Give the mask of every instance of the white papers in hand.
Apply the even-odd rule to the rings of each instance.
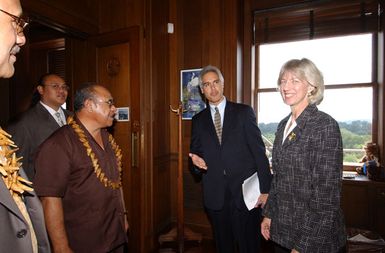
[[[245,180],[244,181],[242,185],[242,189],[244,201],[248,209],[249,210],[253,209],[257,203],[260,193],[259,180],[257,172],[254,173],[254,174]]]

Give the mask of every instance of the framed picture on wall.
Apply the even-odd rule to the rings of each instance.
[[[117,110],[117,111],[115,115],[115,120],[119,122],[129,121],[130,116],[129,115],[129,107],[120,107],[116,108]]]
[[[193,69],[181,70],[180,80],[181,84],[180,90],[181,92],[181,99],[183,107],[182,119],[190,120],[196,114],[205,108],[206,104],[201,93],[199,85],[199,75],[202,68],[196,68],[198,69]]]

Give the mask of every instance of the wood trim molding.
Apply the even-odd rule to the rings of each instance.
[[[55,3],[49,4],[45,2],[37,0],[21,0],[23,9],[31,18],[35,22],[41,23],[46,26],[65,33],[73,35],[80,38],[85,38],[89,35],[95,35],[99,32],[97,20],[92,20],[86,16],[82,16],[71,13],[67,10],[65,10],[55,7]]]

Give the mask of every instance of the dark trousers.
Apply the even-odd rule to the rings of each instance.
[[[237,252],[242,253],[258,253],[260,248],[260,241],[261,235],[260,231],[261,213],[261,208],[248,210],[243,202],[241,210],[237,207],[235,199],[233,199],[229,190],[227,189],[223,208],[220,210],[214,210],[206,209],[208,215],[213,229],[217,252],[220,253],[233,253]]]

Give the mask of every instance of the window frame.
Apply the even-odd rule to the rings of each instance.
[[[333,10],[333,3],[325,3],[325,1],[314,1],[314,3],[296,4],[275,8],[254,11],[253,30],[253,43],[252,47],[253,55],[253,68],[252,72],[254,77],[252,85],[253,97],[253,104],[256,114],[258,114],[258,94],[268,92],[277,92],[276,88],[259,88],[259,68],[258,64],[259,54],[259,46],[266,43],[287,42],[317,38],[323,38],[368,33],[372,33],[372,82],[368,83],[330,84],[325,84],[325,89],[343,89],[369,87],[372,88],[372,141],[379,144],[379,125],[378,116],[380,112],[379,107],[379,84],[378,80],[379,44],[379,27],[375,26],[373,20],[369,22],[365,22],[365,14],[367,10],[364,8],[366,4],[373,7],[373,3],[377,3],[379,8],[381,7],[377,1],[366,0],[368,1],[351,1],[352,13],[359,3],[361,10],[361,14],[356,20],[355,24],[361,23],[361,27],[353,28],[349,30],[343,29],[346,23],[341,17],[340,28],[323,26],[322,32],[317,35],[314,20],[314,13],[320,12],[324,13],[327,10]],[[290,18],[292,26],[288,25],[283,29],[278,29],[279,24],[275,24],[275,28],[265,27],[261,28],[261,21],[278,15]],[[338,11],[342,11],[340,6],[348,7],[348,1],[341,1],[341,5],[336,7],[338,9],[330,15],[338,15]],[[344,170],[354,170],[356,164],[349,165],[344,163]],[[309,13],[309,20],[303,18],[303,13]],[[351,13],[345,17],[348,21],[352,19]],[[276,36],[269,36],[276,31],[281,32]],[[296,20],[292,13],[300,13]],[[378,25],[380,16],[376,16]],[[303,28],[307,26],[307,31]],[[270,42],[269,38],[273,38]]]

